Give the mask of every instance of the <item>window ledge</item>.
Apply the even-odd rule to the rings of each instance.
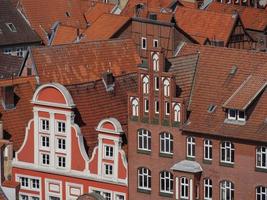
[[[186,159],[191,161],[195,161],[195,157],[188,157],[187,155]]]
[[[230,119],[226,119],[225,118],[224,123],[238,125],[245,125],[246,123],[246,121],[236,120]]]
[[[163,197],[167,197],[172,198],[173,197],[173,193],[161,192],[158,194]]]
[[[148,194],[151,194],[151,190],[145,189],[137,188],[137,192]]]
[[[220,161],[220,166],[226,167],[230,167],[233,168],[234,167],[234,163],[228,163]]]
[[[159,155],[160,157],[173,158],[173,154],[160,152]]]
[[[151,155],[151,151],[144,150],[138,149],[137,148],[137,153],[149,155]]]
[[[255,171],[260,172],[262,172],[267,173],[267,168],[263,168],[257,167],[256,166]]]
[[[212,165],[210,164],[212,164],[212,160],[203,159],[203,163],[206,164]]]

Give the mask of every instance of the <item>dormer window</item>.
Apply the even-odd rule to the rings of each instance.
[[[231,120],[245,121],[245,112],[243,111],[232,109],[228,109],[228,119]]]
[[[17,32],[16,28],[13,23],[6,23],[6,25],[9,29],[11,32]]]

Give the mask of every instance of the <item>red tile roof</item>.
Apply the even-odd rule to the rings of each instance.
[[[56,28],[55,34],[52,40],[51,45],[55,45],[66,44],[73,43],[77,38],[78,33],[82,32],[82,30],[80,28],[79,30],[75,27],[61,25],[57,25],[59,26]]]
[[[199,52],[199,57],[191,99],[191,103],[189,108],[191,112],[189,119],[184,128],[185,131],[208,134],[219,136],[245,139],[248,140],[267,142],[267,123],[266,119],[267,115],[267,90],[263,91],[257,99],[252,104],[249,109],[252,108],[245,125],[230,124],[225,122],[226,114],[223,109],[223,105],[235,92],[250,75],[254,76],[267,77],[267,53],[258,53],[250,51],[210,46],[202,46],[190,44],[186,44],[181,50],[179,55]],[[208,109],[211,104],[217,106],[214,112],[208,112]],[[233,66],[237,66],[237,70],[233,73]]]
[[[224,41],[224,45],[226,45],[231,34],[235,23],[237,18],[232,15],[228,14],[219,13],[200,10],[196,9],[192,9],[183,7],[178,7],[175,14],[176,22],[178,26],[195,39],[201,44],[207,39],[213,40],[213,39],[217,40]]]
[[[15,56],[8,55],[0,53],[0,79],[2,79],[14,77],[18,76],[18,74],[20,70],[22,64],[24,60],[24,58]]]
[[[207,9],[211,11],[222,13],[226,13],[231,14],[237,11],[240,15],[245,28],[248,29],[254,30],[263,31],[267,28],[267,10],[242,6],[235,5],[231,4],[223,4],[215,2],[212,2],[208,7]]]
[[[125,25],[130,21],[130,18],[129,17],[111,14],[104,14],[96,20],[87,30],[83,33],[84,37],[82,40],[83,41],[89,41],[98,40],[109,39],[116,33]]]
[[[41,82],[57,82],[64,85],[77,84],[100,79],[103,72],[110,70],[116,76],[137,71],[137,65],[141,63],[139,55],[137,53],[135,43],[130,39],[116,39],[110,40],[88,42],[83,42],[74,44],[53,46],[52,47],[38,48],[32,48],[32,54],[34,65],[36,66],[37,72]]]
[[[197,2],[192,2],[184,0],[181,0],[179,1],[184,7],[193,9],[197,9]]]

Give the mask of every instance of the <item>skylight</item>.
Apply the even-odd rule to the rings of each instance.
[[[11,32],[17,32],[16,28],[13,23],[6,23],[6,25],[9,29]]]

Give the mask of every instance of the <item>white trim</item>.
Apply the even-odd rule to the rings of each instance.
[[[96,129],[96,131],[104,132],[107,133],[111,133],[119,135],[123,132],[120,122],[115,118],[108,118],[101,120],[98,125]],[[105,124],[106,123],[110,123],[114,126],[115,130],[113,131],[109,129],[102,128],[103,124]]]
[[[52,195],[56,197],[60,198],[60,200],[64,200],[62,198],[62,181],[59,181],[55,179],[49,179],[45,178],[45,199],[49,199],[49,196]],[[49,191],[49,184],[58,184],[59,186],[59,193],[53,192],[54,191]]]
[[[177,177],[175,178],[176,182],[176,192],[175,196],[176,200],[180,199],[179,198],[179,178]]]
[[[147,48],[147,38],[145,37],[141,37],[141,49],[146,50]],[[145,41],[145,47],[143,47],[143,41]]]
[[[25,190],[34,191],[41,192],[42,190],[41,185],[42,187],[41,177],[31,176],[32,175],[19,174],[15,174],[15,178],[16,182],[19,182],[20,183],[20,178],[27,178],[29,180],[28,185],[29,183],[29,187],[24,187],[20,184],[20,188]],[[39,188],[37,189],[33,188],[32,185],[32,179],[40,180],[39,181]]]
[[[78,196],[74,195],[71,195],[71,187],[79,188],[80,190],[80,194],[81,196],[84,192],[83,191],[84,188],[82,187],[84,187],[83,184],[72,183],[70,182],[66,182],[66,199],[70,200],[74,199],[76,200]]]
[[[193,200],[193,181],[191,178],[189,181],[190,190],[189,188],[190,192],[190,196],[189,199],[192,200]]]

